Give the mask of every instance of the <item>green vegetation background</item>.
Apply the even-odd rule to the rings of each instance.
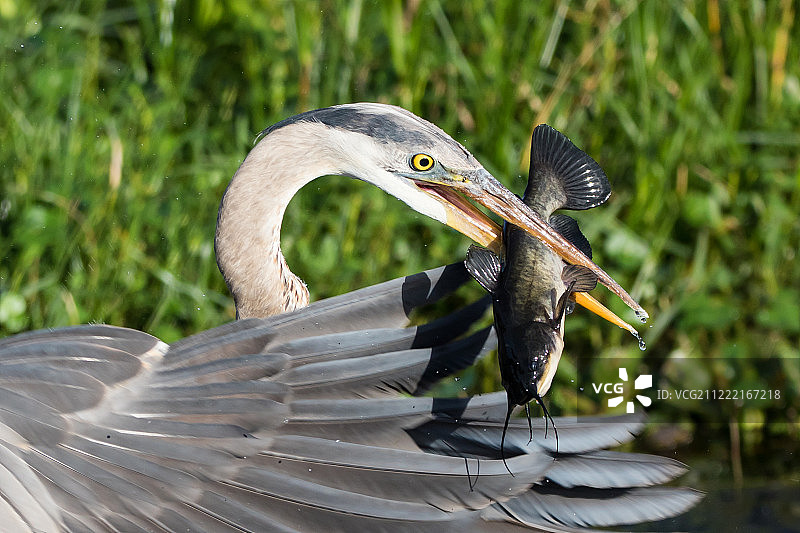
[[[595,260],[635,295],[654,318],[642,329],[649,348],[642,354],[628,334],[580,311],[568,320],[567,349],[551,399],[555,408],[574,400],[575,357],[703,358],[674,372],[663,368],[659,385],[782,390],[779,403],[715,403],[686,414],[688,422],[724,421],[723,427],[696,431],[721,432],[722,454],[730,455],[732,468],[771,443],[797,442],[800,374],[800,221],[800,31],[793,2],[652,2],[386,1],[258,2],[231,0],[103,2],[0,0],[0,336],[31,329],[100,321],[145,330],[168,341],[232,320],[233,306],[215,264],[212,244],[217,205],[228,181],[261,129],[296,112],[343,102],[378,101],[401,105],[436,123],[468,147],[490,171],[518,193],[527,179],[527,145],[533,125],[545,121],[568,135],[605,168],[615,192],[607,206],[577,215],[595,250]],[[293,269],[307,281],[316,299],[461,259],[468,245],[464,237],[410,211],[396,200],[351,179],[325,178],[308,185],[292,203],[284,223],[283,248]],[[496,364],[489,360],[451,386],[454,392],[498,389]],[[605,290],[596,295],[628,320],[634,317]],[[782,455],[770,471],[783,469],[797,458]],[[676,447],[692,439],[686,428],[674,438]],[[731,359],[742,359],[739,372],[731,372]],[[757,358],[770,358],[774,366],[762,367]],[[617,369],[601,370],[611,382]],[[476,285],[463,298],[480,296]]]

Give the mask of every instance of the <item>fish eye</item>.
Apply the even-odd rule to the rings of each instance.
[[[424,153],[417,153],[410,158],[410,165],[413,170],[420,171],[425,171],[430,170],[433,166],[435,162],[433,158],[429,155]]]

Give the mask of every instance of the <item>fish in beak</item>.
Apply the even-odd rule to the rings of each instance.
[[[465,265],[474,278],[492,295],[495,325],[498,336],[498,354],[502,383],[507,392],[508,408],[501,444],[501,454],[504,461],[504,439],[511,412],[517,406],[527,406],[531,400],[536,400],[551,421],[542,397],[549,390],[563,350],[564,317],[571,311],[573,297],[593,289],[600,277],[598,270],[591,267],[591,247],[574,219],[562,214],[552,214],[559,209],[589,209],[605,202],[612,191],[605,174],[596,162],[573,144],[561,133],[546,125],[539,125],[533,133],[529,181],[521,203],[535,214],[538,221],[547,220],[541,229],[545,235],[558,235],[552,245],[513,223],[506,224],[504,233],[505,261],[491,250],[474,246],[468,252]],[[586,260],[576,265],[555,251],[561,240],[576,249]],[[526,214],[524,221],[533,219]]]
[[[463,197],[468,197],[510,223],[522,229],[539,240],[567,263],[585,266],[595,273],[599,281],[620,297],[643,321],[650,317],[646,311],[608,274],[591,260],[585,253],[557,231],[538,213],[506,188],[484,168],[467,172],[450,171],[449,179],[435,182],[415,181],[416,186],[435,198],[445,208],[447,224],[476,242],[499,254],[503,248],[502,228],[478,208]],[[579,304],[612,323],[636,335],[636,330],[589,295],[584,293],[577,293],[573,296]]]

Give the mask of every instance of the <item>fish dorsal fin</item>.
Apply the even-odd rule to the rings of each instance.
[[[545,216],[560,208],[579,210],[595,207],[605,202],[611,194],[610,184],[604,172],[597,162],[577,147],[565,135],[545,124],[541,124],[534,129],[532,137],[529,180],[525,195],[525,203],[531,207],[537,207]]]
[[[592,249],[590,243],[580,230],[577,221],[566,215],[562,214],[553,214],[549,220],[549,224],[560,234],[567,240],[574,245],[590,259],[592,258]]]
[[[472,244],[468,250],[464,263],[467,270],[472,276],[484,289],[493,294],[497,287],[501,266],[499,257],[490,250],[473,245]]]
[[[596,287],[598,279],[596,274],[590,269],[584,266],[567,264],[562,271],[562,279],[566,287],[572,286],[571,292],[587,292],[592,290]]]

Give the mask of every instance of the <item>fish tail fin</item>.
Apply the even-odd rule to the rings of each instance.
[[[468,250],[464,263],[467,270],[480,285],[491,294],[495,292],[499,278],[501,267],[500,258],[490,250],[473,245],[471,245]]]
[[[534,129],[532,138],[529,182],[525,194],[526,201],[530,198],[541,206],[548,214],[560,208],[579,210],[593,208],[605,202],[611,194],[611,188],[605,173],[596,161],[573,144],[565,135],[545,124],[541,124]],[[553,196],[553,190],[561,193]],[[545,191],[551,198],[544,196]]]

